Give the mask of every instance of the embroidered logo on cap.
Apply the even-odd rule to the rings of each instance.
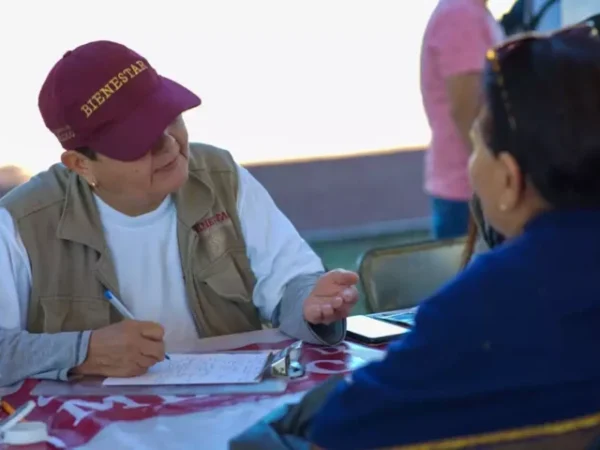
[[[75,134],[71,127],[67,125],[61,128],[51,130],[56,136],[60,142],[65,142],[75,137]]]
[[[83,104],[80,108],[87,118],[88,118],[107,100],[131,80],[144,71],[148,69],[148,66],[141,60],[137,61],[116,74],[103,86],[90,97],[87,102]]]

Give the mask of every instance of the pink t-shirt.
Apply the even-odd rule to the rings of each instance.
[[[487,9],[482,0],[440,0],[429,21],[424,36],[421,58],[421,89],[424,107],[432,132],[432,141],[426,156],[425,189],[430,195],[451,200],[468,200],[472,194],[467,171],[469,152],[450,115],[450,104],[446,89],[446,79],[454,75],[483,71],[486,51],[504,38],[502,29]]]

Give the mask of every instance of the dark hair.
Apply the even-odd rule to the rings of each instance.
[[[515,158],[526,178],[549,204],[557,208],[600,208],[600,41],[591,28],[581,27],[563,31],[544,38],[528,36],[504,45],[497,49],[493,58],[489,58],[484,73],[483,84],[488,113],[483,124],[484,137],[493,154],[507,152]]]
[[[464,250],[463,250],[461,267],[466,267],[472,258],[475,252],[478,240],[481,238],[490,250],[505,242],[505,237],[498,232],[487,223],[485,219],[479,198],[477,196],[473,196],[470,203],[470,212],[467,237]]]
[[[89,148],[90,147],[79,147],[74,150],[76,151],[89,159],[94,161],[97,160],[97,153]]]
[[[596,29],[600,29],[600,14],[596,14],[587,18],[583,21],[580,23],[584,24],[588,24],[595,27]]]
[[[532,3],[525,0],[516,0],[510,10],[500,18],[500,23],[506,35],[511,35],[522,32],[536,30],[539,25],[552,6],[557,4],[559,0],[545,0],[541,5],[537,5],[535,13],[531,11],[533,7]]]

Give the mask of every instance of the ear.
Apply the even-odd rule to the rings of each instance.
[[[73,150],[67,150],[61,154],[61,162],[69,169],[75,172],[87,181],[90,185],[94,186],[96,183],[96,179],[93,173],[93,163],[90,159],[78,152]]]
[[[506,211],[512,210],[518,206],[522,200],[524,193],[524,176],[515,158],[507,152],[503,152],[498,155],[498,159],[501,164],[501,176],[503,179],[503,191],[500,197],[499,210]]]

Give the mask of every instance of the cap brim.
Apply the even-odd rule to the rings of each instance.
[[[149,151],[165,130],[181,113],[201,105],[201,99],[186,88],[167,78],[161,77],[161,84],[153,94],[139,105],[126,117],[105,130],[100,135],[90,140],[89,146],[94,151],[110,158],[122,161],[133,161],[141,158]]]

